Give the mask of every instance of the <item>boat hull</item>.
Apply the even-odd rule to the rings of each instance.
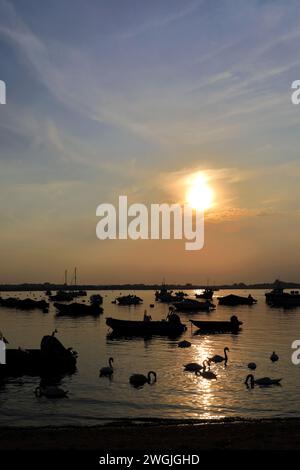
[[[114,334],[120,335],[133,336],[150,336],[154,335],[171,336],[178,336],[183,333],[186,329],[185,325],[181,323],[178,324],[167,321],[151,321],[147,322],[141,321],[133,321],[121,320],[110,318],[106,318],[106,324],[112,329]]]
[[[220,305],[230,306],[247,305],[251,306],[257,302],[256,299],[252,298],[239,296],[235,295],[227,295],[229,296],[220,297],[218,298],[219,304]]]
[[[0,306],[21,310],[36,310],[34,309],[44,310],[48,308],[49,307],[49,303],[48,303],[44,300],[39,300],[39,301],[28,298],[24,299],[10,298],[4,299],[0,297]]]
[[[270,305],[274,307],[282,307],[287,308],[292,307],[296,307],[300,306],[300,295],[298,294],[288,293],[283,291],[278,293],[276,292],[265,293],[266,302]]]
[[[80,316],[84,316],[88,315],[97,316],[103,313],[103,308],[96,304],[94,305],[88,305],[76,303],[65,305],[67,304],[54,303],[54,305],[57,310],[57,315],[74,316],[72,317]]]
[[[9,377],[20,377],[25,375],[32,376],[45,376],[53,374],[73,374],[76,370],[76,358],[70,351],[66,350],[65,354],[53,355],[44,354],[40,349],[30,349],[26,350],[18,349],[8,349],[6,352],[6,365],[0,364],[0,378]]]
[[[174,308],[175,306],[176,311],[181,312],[190,313],[203,311],[204,312],[208,312],[214,309],[215,305],[213,304],[208,300],[204,302],[200,302],[196,300],[184,300],[182,301],[173,303]]]
[[[238,321],[239,322],[223,321],[198,321],[190,320],[192,324],[198,328],[199,330],[207,332],[232,332],[234,333],[239,331],[242,324],[242,322]]]

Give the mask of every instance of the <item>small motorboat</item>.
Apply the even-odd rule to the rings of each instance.
[[[20,299],[11,297],[5,299],[0,297],[0,306],[8,308],[11,308],[21,310],[30,310],[39,309],[43,311],[49,308],[49,303],[44,300],[35,300],[28,298],[24,299]]]
[[[74,296],[71,293],[63,291],[56,291],[58,292],[54,295],[50,296],[50,300],[52,301],[59,302],[69,302],[74,300]]]
[[[178,312],[196,312],[203,311],[208,312],[214,309],[215,309],[215,305],[209,300],[202,302],[192,299],[185,299],[180,302],[174,302],[173,305]]]
[[[194,296],[198,299],[205,299],[212,300],[214,291],[212,289],[208,288],[207,288],[201,293]]]
[[[143,302],[143,299],[135,295],[129,295],[125,296],[120,296],[116,298],[117,303],[122,306],[138,305],[139,304]]]
[[[193,325],[197,327],[200,331],[201,332],[226,333],[228,332],[235,333],[239,331],[242,324],[234,314],[230,319],[230,321],[202,321],[190,320]]]
[[[183,300],[186,295],[183,291],[179,291],[174,294],[172,290],[169,291],[165,286],[162,286],[160,290],[155,292],[155,300],[164,303],[172,303],[174,302]]]
[[[229,295],[221,297],[218,297],[219,305],[231,306],[246,305],[252,305],[258,302],[257,301],[257,300],[253,298],[251,294],[250,293],[248,297],[245,297],[233,294],[229,294]]]
[[[99,294],[94,294],[90,296],[90,300],[91,304],[96,304],[101,305],[103,302],[103,297]]]
[[[72,290],[74,291],[69,291],[66,293],[70,295],[74,298],[80,297],[87,296],[87,292],[83,290]]]
[[[272,291],[265,294],[266,301],[269,305],[273,307],[277,307],[290,308],[300,306],[300,294],[298,290],[293,290],[290,292],[286,292],[281,288],[277,288],[272,290]]]
[[[97,316],[103,313],[103,308],[99,306],[100,305],[96,303],[92,303],[89,305],[84,304],[75,302],[70,304],[63,304],[56,302],[55,301],[54,306],[57,310],[58,310],[57,315],[63,315],[76,317],[77,316],[81,316],[90,315]]]
[[[145,337],[154,335],[171,336],[178,336],[186,330],[186,326],[181,323],[180,319],[177,314],[171,313],[173,314],[168,315],[168,319],[159,321],[140,321],[122,320],[111,318],[110,317],[106,319],[106,324],[112,329],[114,334],[124,336],[143,336]]]

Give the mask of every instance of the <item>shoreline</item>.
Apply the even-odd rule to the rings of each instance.
[[[123,291],[130,290],[159,290],[162,288],[162,284],[137,284],[133,283],[125,284],[69,284],[50,283],[24,283],[18,284],[10,283],[6,284],[4,283],[0,284],[0,292],[27,292],[53,290],[53,291],[62,290],[83,290],[87,291],[92,290],[100,290],[104,291],[111,290],[119,290]],[[190,283],[176,284],[170,283],[164,284],[164,287],[169,290],[202,290],[208,287],[216,291],[221,290],[270,290],[277,287],[277,281],[271,282],[252,283],[248,284],[241,282],[230,284],[216,284],[209,286],[206,284],[198,284]],[[300,289],[300,284],[298,282],[280,281],[283,289]]]
[[[177,420],[157,421],[152,420],[135,423],[131,420],[92,426],[79,426],[17,427],[0,427],[0,450],[19,450],[34,451],[65,450],[98,451],[124,452],[133,451],[177,451],[182,450],[186,451],[225,450],[294,450],[300,448],[300,418],[243,419],[228,419],[208,421],[196,420]]]

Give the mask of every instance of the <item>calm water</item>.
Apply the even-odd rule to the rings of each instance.
[[[77,373],[62,380],[61,385],[70,391],[69,399],[53,400],[35,397],[34,390],[39,383],[39,378],[25,377],[11,381],[0,389],[0,425],[96,425],[112,419],[129,418],[145,418],[206,419],[226,417],[279,417],[300,416],[299,388],[300,380],[300,368],[291,363],[291,342],[300,337],[300,309],[287,311],[269,308],[265,303],[263,291],[238,291],[243,295],[250,293],[258,300],[258,304],[252,307],[243,306],[234,309],[220,306],[211,314],[199,313],[191,315],[181,314],[182,321],[188,323],[188,318],[227,319],[234,313],[244,322],[243,329],[239,335],[232,334],[192,336],[190,326],[181,338],[192,341],[192,348],[183,349],[177,348],[177,341],[158,337],[146,341],[142,339],[114,340],[107,338],[108,329],[105,323],[106,316],[128,319],[141,319],[145,307],[154,302],[154,291],[138,291],[137,295],[144,299],[144,304],[136,307],[120,307],[110,303],[120,293],[106,291],[104,295],[104,314],[98,318],[57,318],[52,306],[48,315],[38,311],[26,312],[0,308],[0,329],[10,342],[9,347],[38,348],[43,334],[50,334],[57,327],[59,339],[68,347],[72,346],[79,353]],[[228,367],[216,364],[212,368],[218,375],[218,381],[208,381],[189,373],[183,373],[183,364],[189,362],[200,362],[215,354],[222,354],[225,346],[230,348]],[[244,380],[248,372],[247,365],[251,360],[258,364],[255,375],[260,376],[283,377],[282,387],[246,389]],[[129,375],[136,372],[145,373],[155,369],[159,378],[154,386],[145,385],[143,389],[133,389],[128,382]],[[115,372],[112,380],[99,377],[99,368],[105,365],[110,356],[114,357]],[[155,308],[150,310],[153,319],[165,317],[168,311],[168,305],[155,303]],[[278,363],[271,363],[269,357],[274,349],[281,357]],[[12,296],[24,297],[28,294],[11,293]],[[43,294],[35,292],[36,298],[42,298]],[[215,295],[223,295],[225,291],[219,291]]]

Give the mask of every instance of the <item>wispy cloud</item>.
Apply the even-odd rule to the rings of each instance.
[[[137,36],[159,28],[163,28],[168,26],[177,21],[190,15],[199,9],[205,2],[205,0],[199,0],[197,1],[187,2],[183,8],[180,8],[166,15],[158,17],[146,22],[131,30],[120,33],[117,37],[120,39],[129,39],[134,38]]]

